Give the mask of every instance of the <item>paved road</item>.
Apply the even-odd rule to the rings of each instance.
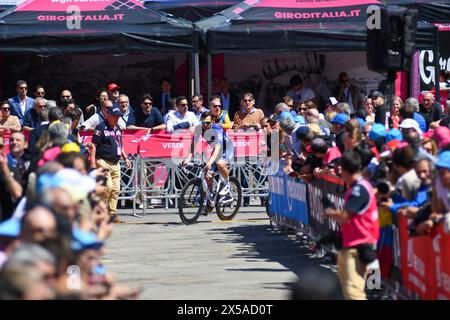
[[[141,299],[194,299],[198,300],[209,299],[289,299],[290,284],[298,279],[305,267],[320,264],[317,260],[309,258],[309,251],[300,244],[295,235],[270,229],[268,216],[261,207],[242,208],[233,222],[221,222],[215,214],[200,218],[200,223],[187,226],[181,224],[179,217],[174,211],[152,209],[144,219],[124,215],[120,217],[128,223],[114,226],[113,236],[108,240],[104,259],[107,269],[116,273],[121,282],[142,286],[144,290]]]

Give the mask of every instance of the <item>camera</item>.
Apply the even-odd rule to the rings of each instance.
[[[388,179],[389,167],[387,162],[380,162],[380,163],[376,169],[373,173],[371,177],[373,184],[377,189],[379,194],[384,198],[389,197],[389,195],[392,189],[392,185]]]
[[[322,201],[322,205],[324,210],[327,209],[336,209],[336,208],[333,202],[331,201],[327,195],[323,195],[321,201]]]

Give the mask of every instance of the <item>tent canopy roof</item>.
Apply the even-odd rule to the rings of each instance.
[[[197,21],[205,17],[208,17],[227,8],[240,2],[240,0],[147,0],[143,2],[147,8],[160,10],[181,18],[191,21]]]
[[[161,12],[147,9],[138,0],[109,0],[76,2],[56,0],[29,0],[0,15],[0,53],[25,53],[48,54],[79,53],[117,53],[140,52],[191,52],[196,49],[195,30],[191,22],[180,19],[175,19]]]
[[[204,19],[196,23],[199,29],[210,53],[242,52],[293,51],[366,51],[366,11],[368,6],[372,4],[383,5],[378,0],[339,0],[333,1],[333,7],[321,1],[315,4],[310,2],[298,2],[294,0],[248,0],[221,12],[212,17]],[[433,48],[435,26],[420,22],[417,34],[417,48]]]

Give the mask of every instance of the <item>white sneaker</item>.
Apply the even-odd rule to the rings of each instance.
[[[220,189],[219,195],[223,196],[229,194],[230,192],[230,186],[229,184],[225,184],[221,190]]]

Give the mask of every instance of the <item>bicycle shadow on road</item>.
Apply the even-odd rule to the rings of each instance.
[[[233,271],[256,272],[283,272],[290,271],[300,278],[304,272],[314,267],[320,268],[325,272],[334,273],[331,269],[336,266],[325,262],[321,259],[310,258],[312,253],[293,232],[276,230],[271,229],[269,225],[255,224],[256,225],[231,226],[225,229],[218,228],[209,230],[208,233],[214,233],[227,234],[226,239],[212,239],[213,241],[223,243],[236,243],[241,244],[237,249],[238,253],[231,254],[230,258],[245,259],[246,262],[255,263],[255,268],[227,268],[226,270]],[[283,267],[261,267],[257,265],[262,262],[276,262]],[[292,288],[293,283],[284,283],[284,289]],[[281,283],[265,283],[266,286],[279,286]]]

